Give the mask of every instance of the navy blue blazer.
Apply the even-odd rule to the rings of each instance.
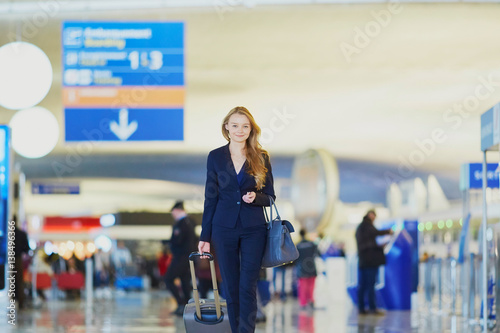
[[[234,228],[239,215],[243,227],[246,228],[266,223],[262,206],[270,206],[269,196],[275,198],[271,165],[269,159],[266,158],[266,167],[268,170],[265,181],[265,185],[261,190],[257,190],[254,177],[250,175],[243,169],[244,175],[240,186],[238,182],[237,175],[230,155],[229,144],[209,152],[207,163],[207,177],[205,191],[205,200],[200,241],[211,242],[212,225],[216,225],[230,228]],[[256,192],[256,199],[250,204],[245,203],[241,197],[248,192]]]

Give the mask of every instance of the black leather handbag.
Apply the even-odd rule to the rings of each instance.
[[[266,209],[264,208],[267,221],[267,234],[266,247],[261,266],[264,268],[280,266],[291,263],[296,260],[299,256],[298,250],[292,240],[290,234],[295,231],[290,221],[282,220],[281,219],[275,203],[271,196],[270,199],[270,219],[268,216]],[[276,218],[273,219],[273,206],[276,212]]]

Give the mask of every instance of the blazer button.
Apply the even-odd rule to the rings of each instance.
[[[240,205],[240,202],[237,202],[238,205]]]

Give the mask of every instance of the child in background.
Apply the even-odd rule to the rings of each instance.
[[[314,308],[314,300],[313,296],[315,281],[317,274],[315,262],[315,257],[319,255],[319,253],[316,244],[306,239],[306,230],[301,228],[300,233],[302,240],[296,245],[299,253],[299,258],[294,262],[297,270],[298,284],[298,291],[299,301],[301,309],[305,309],[308,305],[312,308]]]

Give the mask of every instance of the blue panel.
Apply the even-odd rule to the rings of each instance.
[[[463,221],[459,241],[458,260],[457,260],[459,264],[463,264],[464,262],[465,256],[468,252],[468,248],[467,250],[466,247],[468,240],[469,233],[470,228],[469,228],[471,216],[470,212]]]
[[[418,287],[419,283],[419,242],[418,240],[419,236],[418,225],[418,221],[404,221],[404,228],[412,238],[411,251],[411,270],[412,292],[417,292]]]
[[[0,265],[7,265],[7,233],[9,205],[9,195],[10,173],[10,130],[8,126],[4,125],[0,125],[0,194],[1,198],[0,203]],[[14,270],[14,267],[8,267],[8,270]],[[1,281],[0,285],[3,286],[3,281]]]
[[[63,87],[116,87],[120,92],[120,87],[140,86],[145,87],[151,86],[160,87],[175,86],[184,87],[184,22],[71,22],[64,22],[62,27],[63,71]],[[126,121],[120,120],[118,112],[112,104],[108,110],[96,98],[95,102],[78,105],[83,108],[78,108],[73,104],[65,110],[66,141],[150,141],[183,140],[183,109],[150,109],[148,105],[135,105],[137,108],[127,110]],[[118,123],[120,135],[111,125],[112,121]],[[138,128],[131,130],[130,135],[126,134],[129,124]]]
[[[71,194],[75,195],[80,194],[80,186],[77,184],[52,183],[40,183],[32,182],[32,194]]]
[[[135,38],[124,38],[126,41],[126,47],[139,48],[155,45],[161,46],[165,48],[184,48],[184,39],[183,37],[184,23],[180,22],[96,22],[74,21],[68,21],[63,23],[63,46],[69,48],[83,48],[86,39],[123,39],[118,35],[127,30],[144,30],[144,32],[138,31],[135,32]],[[109,50],[119,50],[120,48],[108,46]],[[102,30],[120,30],[108,32],[106,36],[102,36],[106,32]],[[150,37],[148,38],[148,34],[146,30],[150,30]]]
[[[63,86],[125,86],[136,85],[175,86],[184,85],[184,24],[180,22],[63,22],[63,28],[62,44],[63,50]]]
[[[182,140],[184,136],[183,123],[183,109],[128,109],[128,118],[124,126],[132,126],[135,122],[138,128],[126,138],[121,140],[116,133],[112,131],[112,124],[120,125],[120,109],[71,109],[67,108],[65,111],[66,133],[66,141],[119,141]]]
[[[469,189],[478,189],[482,188],[482,169],[483,171],[482,163],[469,163]],[[496,171],[499,165],[495,163],[487,163],[487,187],[492,188],[499,188],[499,175]]]
[[[494,145],[494,126],[493,121],[494,123],[493,107],[489,110],[481,115],[481,151],[485,151]]]
[[[184,86],[184,74],[181,72],[173,72],[155,73],[154,75],[150,75],[142,73],[126,73],[115,71],[111,77],[107,77],[100,80],[106,80],[106,83],[85,85],[88,86],[112,87],[125,86]],[[66,84],[66,86],[83,86],[81,85],[72,85]]]
[[[130,66],[130,61],[127,56],[123,56],[123,58],[112,60],[106,60],[106,67],[102,66],[90,66],[85,64],[84,59],[82,59],[81,52],[77,54],[76,62],[70,60],[72,52],[68,52],[66,58],[65,65],[66,69],[78,68],[91,69],[95,69],[92,67],[101,67],[114,71],[116,70],[124,72],[134,72]],[[184,63],[184,54],[180,50],[178,54],[162,54],[162,62],[166,65],[159,69],[153,72],[159,72],[166,71],[166,69],[170,69],[172,72],[174,68],[178,71],[183,71]],[[128,55],[135,50],[124,50]],[[94,52],[87,53],[92,55],[90,57],[94,57],[96,53]],[[153,49],[145,51],[149,54],[149,52],[154,51]],[[151,69],[148,73],[152,73]],[[85,55],[87,52],[85,50]]]
[[[411,277],[412,271],[412,243],[411,237],[404,228],[396,237],[395,241],[387,253],[386,258],[387,262],[385,268],[385,286],[380,291],[383,297],[387,310],[411,310],[412,281]]]

